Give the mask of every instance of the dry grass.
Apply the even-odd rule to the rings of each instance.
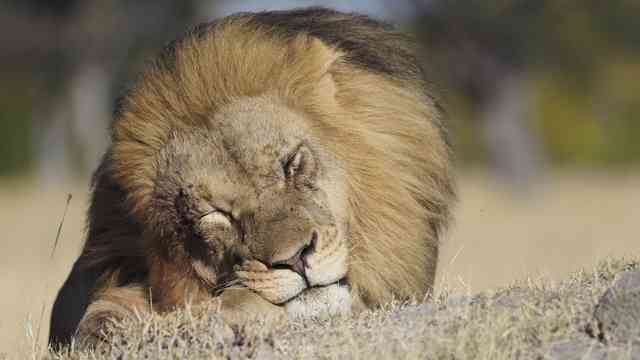
[[[435,302],[424,304],[392,305],[385,309],[367,312],[356,317],[344,317],[306,322],[265,324],[255,322],[231,329],[225,326],[216,310],[212,309],[203,315],[195,315],[188,310],[179,311],[164,317],[152,316],[120,324],[108,344],[99,345],[95,350],[82,350],[50,355],[49,359],[92,359],[96,358],[119,359],[127,358],[178,359],[243,358],[269,359],[273,358],[312,359],[318,358],[411,359],[543,359],[557,354],[554,349],[570,340],[582,341],[590,344],[574,353],[577,359],[588,354],[591,349],[614,349],[609,358],[630,359],[630,342],[613,347],[601,345],[593,313],[599,299],[619,272],[640,268],[640,263],[631,261],[609,261],[601,264],[593,273],[581,272],[556,285],[551,285],[546,282],[528,282],[495,291],[489,291],[470,297],[450,297],[443,293]],[[636,340],[640,342],[640,330]]]
[[[640,256],[640,244],[637,240],[637,221],[640,217],[640,173],[626,175],[565,173],[552,176],[535,192],[526,197],[514,197],[493,179],[481,174],[467,174],[460,179],[461,201],[456,212],[457,221],[454,229],[443,245],[438,284],[439,293],[446,288],[456,297],[508,285],[516,280],[544,276],[544,286],[532,287],[533,295],[553,292],[551,287],[564,288],[569,295],[571,287],[553,284],[573,271],[583,268],[591,269],[597,260],[611,257]],[[4,290],[0,302],[0,350],[19,360],[31,356],[35,347],[42,348],[46,341],[50,305],[80,248],[87,197],[87,182],[77,182],[55,187],[44,187],[28,183],[3,183],[0,189],[0,228],[5,239],[0,244],[0,285]],[[499,337],[524,336],[527,323],[521,323],[513,329],[505,319],[513,310],[484,310],[477,304],[459,307],[461,314],[451,310],[426,310],[427,305],[404,309],[388,309],[353,320],[335,319],[324,325],[290,325],[278,330],[308,335],[286,338],[294,351],[321,352],[334,338],[337,344],[350,344],[361,351],[358,357],[374,352],[381,356],[406,345],[405,355],[409,357],[423,345],[462,355],[480,341],[489,343],[490,338],[495,337],[502,355],[510,353]],[[211,350],[221,355],[225,351],[254,351],[256,346],[244,345],[218,349],[229,341],[239,343],[260,335],[256,329],[244,329],[232,338],[211,344]],[[555,316],[560,320],[572,316],[568,306],[587,306],[582,300],[565,299],[557,303],[559,307],[545,308],[544,315],[529,325],[541,324]],[[51,254],[58,223],[62,216],[68,192],[74,194],[53,260]],[[209,318],[195,321],[189,325],[215,329],[217,319],[213,313]],[[381,332],[380,325],[404,323],[406,331],[389,330]],[[371,342],[388,337],[391,351],[375,347]],[[530,316],[543,307],[517,309],[518,316]],[[577,331],[575,327],[561,327],[553,336],[561,337],[564,331]],[[265,330],[263,343],[277,333]],[[428,324],[443,324],[448,315],[456,320],[435,327]],[[603,288],[599,285],[588,289],[595,295]],[[178,323],[180,314],[175,314],[176,320],[166,320],[165,324]],[[554,313],[568,310],[566,316]],[[412,310],[416,317],[407,316]],[[493,326],[495,331],[485,332]]]

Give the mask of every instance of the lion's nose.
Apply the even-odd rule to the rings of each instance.
[[[306,272],[305,270],[307,266],[307,258],[315,251],[317,242],[317,232],[313,231],[310,242],[306,243],[297,251],[295,255],[285,260],[278,261],[271,263],[271,267],[276,268],[284,268],[289,269],[299,274],[306,279]]]

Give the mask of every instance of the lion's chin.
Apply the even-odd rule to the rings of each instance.
[[[296,320],[315,318],[325,318],[330,316],[343,315],[347,315],[351,313],[352,303],[352,297],[348,286],[342,280],[329,285],[317,287],[312,287],[307,289],[284,305],[289,317]]]

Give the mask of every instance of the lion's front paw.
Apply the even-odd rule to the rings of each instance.
[[[120,326],[121,316],[113,312],[107,311],[102,311],[100,312],[90,312],[83,318],[78,327],[75,337],[76,341],[83,346],[95,347],[100,343],[108,342],[112,335]]]
[[[275,304],[282,304],[300,294],[306,287],[306,283],[302,276],[293,271],[285,269],[269,269],[263,263],[256,261],[248,261],[236,267],[236,274],[241,284],[254,291],[267,300]]]
[[[230,325],[241,323],[258,318],[262,318],[268,320],[276,320],[286,317],[286,312],[282,306],[275,305],[262,297],[250,289],[244,289],[228,288],[218,297],[221,302],[221,313],[225,321]]]

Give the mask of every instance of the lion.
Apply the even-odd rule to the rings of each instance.
[[[72,338],[92,337],[111,321],[142,311],[167,312],[182,306],[218,301],[223,317],[230,322],[245,321],[252,316],[307,317],[325,311],[341,313],[376,307],[393,300],[422,300],[432,291],[440,238],[449,223],[455,195],[448,142],[439,104],[418,64],[413,40],[386,24],[363,15],[343,13],[323,8],[239,14],[198,26],[167,46],[118,102],[111,129],[111,143],[93,177],[86,242],[53,306],[49,341],[54,347],[69,344]]]

